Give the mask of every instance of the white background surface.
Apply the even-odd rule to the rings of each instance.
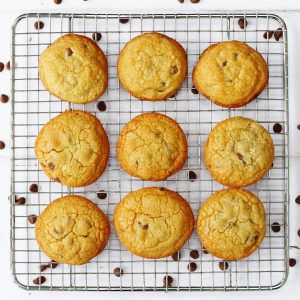
[[[260,298],[269,299],[281,299],[285,297],[290,300],[299,299],[300,291],[300,250],[291,250],[290,256],[297,259],[297,267],[291,268],[288,281],[280,290],[268,292],[253,292],[233,293],[227,292],[209,293],[197,292],[183,293],[179,292],[163,293],[134,293],[72,292],[28,292],[20,289],[14,284],[10,274],[9,257],[9,202],[7,198],[9,194],[9,159],[10,155],[9,148],[10,104],[0,104],[0,137],[7,145],[6,150],[0,150],[0,295],[0,299],[51,299],[72,299],[82,297],[86,299],[117,299],[121,297],[128,299],[149,299],[154,297],[161,299],[193,299],[197,297],[208,299],[237,299],[241,297],[248,299]],[[32,11],[48,11],[88,12],[92,13],[109,12],[198,12],[205,10],[234,10],[251,9],[278,10],[289,9],[293,10],[300,9],[300,0],[203,0],[198,4],[192,4],[187,0],[182,5],[175,0],[64,0],[61,5],[55,5],[52,0],[0,0],[0,61],[6,63],[10,58],[10,27],[15,17],[22,13]],[[290,175],[291,179],[290,206],[290,244],[300,246],[300,239],[297,235],[297,231],[300,227],[300,206],[295,204],[294,198],[300,193],[299,175],[300,163],[300,130],[297,130],[297,125],[300,121],[300,60],[299,56],[300,42],[300,12],[290,15],[286,18],[289,32],[289,60],[290,108]],[[9,94],[10,89],[9,72],[4,70],[0,75],[0,94]]]

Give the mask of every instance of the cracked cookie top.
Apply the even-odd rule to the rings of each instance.
[[[264,238],[266,231],[266,219],[264,207],[260,200],[252,193],[244,190],[236,189],[226,189],[215,193],[204,202],[199,211],[196,227],[200,239],[205,249],[215,256],[227,260],[238,260],[246,257],[253,253],[258,247]]]
[[[245,105],[258,96],[264,89],[267,84],[269,75],[268,66],[262,56],[262,55],[246,44],[238,41],[227,41],[211,45],[203,52],[193,71],[193,83],[198,91],[218,105],[226,107],[239,107]]]
[[[125,46],[120,53],[118,61],[118,72],[119,78],[124,88],[132,95],[143,100],[163,100],[174,95],[181,86],[186,76],[187,70],[187,56],[185,51],[181,45],[173,39],[165,35],[158,33],[152,32],[142,34],[130,40]]]
[[[36,239],[41,250],[50,258],[61,263],[77,265],[84,264],[97,255],[103,250],[108,240],[110,233],[110,226],[109,221],[105,214],[92,201],[80,196],[72,195],[57,199],[51,202],[38,218],[35,227],[35,233]]]
[[[109,156],[109,142],[105,131],[100,122],[96,117],[89,113],[77,110],[70,110],[62,113],[49,121],[40,131],[35,142],[35,152],[37,159],[40,163],[44,172],[52,179],[59,182],[64,185],[72,187],[79,187],[88,185],[96,181],[101,175],[105,169]]]
[[[59,38],[42,53],[39,60],[39,75],[46,89],[52,94],[62,100],[78,104],[85,104],[96,100],[105,92],[108,82],[108,67],[106,58],[103,52],[95,42],[89,38],[81,35],[73,34],[68,34]]]
[[[180,195],[173,191],[164,188],[152,187],[148,187],[127,194],[116,207],[114,213],[114,226],[121,243],[130,251],[136,255],[146,258],[161,258],[171,255],[180,249],[188,239],[192,233],[194,225],[194,219],[192,211],[188,203]]]
[[[209,134],[204,147],[204,160],[208,169],[214,178],[221,184],[232,187],[242,187],[250,185],[260,180],[271,167],[274,157],[274,147],[272,139],[270,135],[265,128],[255,121],[244,117],[234,117],[225,120],[216,125]]]
[[[157,113],[144,113],[136,117],[126,124],[122,130],[117,145],[117,156],[121,167],[131,175],[146,180],[151,180],[155,181],[164,180],[182,168],[187,158],[187,145],[186,136],[176,121],[164,115]]]

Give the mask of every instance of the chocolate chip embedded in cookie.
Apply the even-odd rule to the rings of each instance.
[[[198,91],[216,104],[225,107],[239,107],[247,104],[259,95],[264,89],[268,82],[269,73],[268,66],[262,56],[262,55],[246,44],[238,41],[227,41],[212,45],[203,52],[193,71],[193,82]]]
[[[102,252],[108,240],[110,233],[110,227],[108,218],[92,201],[80,196],[71,195],[60,198],[53,201],[48,206],[39,216],[35,225],[35,233],[36,239],[41,250],[50,258],[57,262],[77,265],[84,264]]]
[[[261,179],[271,167],[274,157],[274,145],[271,137],[265,128],[255,121],[244,117],[234,117],[225,120],[216,125],[209,134],[204,147],[204,160],[208,169],[214,178],[221,184],[232,187],[242,187],[250,185]]]
[[[164,180],[175,173],[182,168],[187,158],[187,141],[184,133],[176,121],[164,115],[157,113],[144,113],[136,117],[126,124],[122,130],[117,145],[117,156],[121,167],[131,175],[146,180],[151,180],[155,181]]]
[[[173,191],[156,187],[148,187],[132,192],[126,195],[116,207],[114,213],[114,225],[118,236],[122,244],[131,252],[139,256],[147,258],[161,258],[171,255],[180,249],[188,239],[193,231],[194,223],[193,213],[188,203],[180,195]]]
[[[118,63],[118,70],[119,78],[124,88],[132,95],[142,100],[149,100],[153,101],[166,99],[174,95],[181,86],[186,77],[187,69],[187,56],[185,51],[181,45],[173,39],[165,35],[158,33],[152,32],[142,34],[129,41],[122,50],[119,56]]]
[[[227,189],[216,192],[205,201],[199,210],[196,228],[200,239],[205,249],[215,256],[225,260],[238,260],[246,257],[253,253],[258,247],[264,238],[266,231],[266,217],[264,207],[260,200],[253,194],[247,191],[238,189]]]
[[[59,182],[64,185],[74,187],[86,186],[96,181],[104,171],[109,157],[109,142],[105,131],[100,122],[96,117],[89,113],[77,110],[67,111],[50,120],[40,131],[35,142],[35,154],[43,169],[47,176],[54,180]]]
[[[108,67],[106,58],[104,54],[97,44],[91,39],[82,35],[72,34],[67,34],[58,39],[41,54],[39,62],[39,75],[44,85],[49,92],[62,100],[78,104],[85,104],[96,100],[105,92],[108,82]]]

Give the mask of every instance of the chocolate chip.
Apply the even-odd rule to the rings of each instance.
[[[15,203],[17,205],[23,205],[27,202],[26,201],[25,197],[21,197],[17,199],[16,198]]]
[[[48,267],[48,264],[41,264],[39,267],[40,272],[41,272],[45,271]]]
[[[197,268],[197,267],[196,263],[192,262],[190,263],[189,263],[187,267],[190,272],[194,272]]]
[[[106,199],[107,195],[108,194],[104,191],[102,190],[98,192],[97,193],[97,197],[102,200],[105,199]]]
[[[188,176],[189,180],[195,180],[197,177],[196,173],[193,171],[189,171]]]
[[[93,40],[96,41],[100,41],[102,37],[102,34],[99,32],[94,32],[92,35]]]
[[[163,85],[156,90],[159,92],[163,92],[165,89],[165,82],[161,82],[161,85]]]
[[[222,261],[220,262],[219,263],[219,268],[224,271],[225,269],[226,271],[229,267],[229,266],[228,262],[224,261],[226,262]]]
[[[195,4],[200,2],[200,0],[190,0],[191,3]]]
[[[32,184],[31,184],[29,188],[30,192],[38,192],[38,185],[34,183]]]
[[[54,0],[54,3],[57,4],[61,4],[62,2],[62,0]]]
[[[289,265],[290,267],[294,267],[296,264],[296,259],[292,258],[290,258],[289,261]]]
[[[283,33],[282,28],[278,28],[274,33],[274,37],[276,41],[280,41],[279,40],[283,35]]]
[[[11,69],[10,61],[8,61],[6,65],[6,69],[9,70]]]
[[[191,90],[193,94],[199,94],[196,88],[193,86]]]
[[[4,69],[4,65],[1,61],[0,63],[0,71],[1,73]]]
[[[243,160],[243,155],[239,153],[237,153],[238,158],[239,160]]]
[[[125,24],[129,22],[129,18],[120,18],[119,20],[121,24]]]
[[[165,188],[161,187],[160,186],[160,191],[165,191]]]
[[[173,278],[171,276],[167,275],[168,276],[164,276],[163,281],[163,285],[166,287],[171,287],[173,282]]]
[[[171,74],[177,74],[178,72],[178,67],[176,66],[172,66],[171,70]]]
[[[298,204],[300,204],[300,195],[296,197],[295,202]]]
[[[51,161],[49,164],[48,162],[48,168],[52,170],[56,167],[55,166]]]
[[[271,39],[274,33],[274,31],[271,31],[269,30],[267,31],[263,34],[263,37],[266,39]]]
[[[241,18],[238,20],[238,24],[241,29],[245,29],[246,26],[247,28],[248,23],[246,19],[245,18]]]
[[[300,228],[297,233],[300,238]]]
[[[40,30],[44,28],[44,23],[42,21],[38,21],[34,23],[34,27],[36,30]]]
[[[107,107],[106,108],[106,103],[103,101],[99,101],[97,105],[98,110],[101,111],[105,111]]]
[[[184,3],[184,0],[178,0],[179,3]]]
[[[5,147],[5,143],[2,141],[0,141],[0,150],[3,150]]]
[[[190,256],[194,259],[200,258],[199,257],[199,252],[197,250],[194,250],[190,251]]]
[[[222,66],[225,67],[227,65],[227,61],[223,62]]]
[[[9,99],[9,97],[7,95],[3,94],[2,93],[0,97],[1,103],[7,103]]]
[[[181,258],[181,253],[180,252],[176,252],[172,254],[172,259],[175,261],[179,261]]]
[[[113,272],[116,277],[121,277],[123,274],[123,270],[121,268],[117,267],[118,268],[115,268]]]
[[[282,125],[278,123],[275,123],[273,127],[274,134],[275,133],[281,133],[282,129]]]
[[[48,265],[49,268],[54,269],[59,265],[56,261],[52,260],[51,260]]]
[[[203,253],[205,254],[209,254],[209,253],[204,247],[203,249]]]
[[[35,224],[36,220],[37,220],[37,216],[33,214],[29,215],[28,214],[27,219],[30,224]]]
[[[300,124],[298,124],[297,126],[297,130],[298,128],[300,131]]]
[[[39,276],[41,277],[37,277],[37,278],[33,280],[33,284],[39,285],[44,283],[46,280],[47,279],[43,276]]]
[[[175,98],[176,97],[176,93],[170,96],[168,97],[171,98]]]
[[[272,231],[277,233],[278,232],[279,232],[281,228],[279,223],[277,222],[273,222],[275,223],[272,223],[271,227]]]
[[[66,48],[65,52],[65,56],[68,57],[72,55],[73,53],[73,52],[70,48]]]

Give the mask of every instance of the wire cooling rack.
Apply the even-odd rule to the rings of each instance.
[[[11,266],[15,281],[24,289],[69,290],[153,291],[180,290],[266,290],[280,287],[287,279],[288,241],[288,98],[287,30],[283,20],[276,15],[255,13],[228,13],[178,15],[161,15],[47,14],[25,14],[17,19],[12,30],[12,143],[11,224]],[[76,193],[95,201],[109,217],[111,222],[115,205],[129,192],[145,186],[163,186],[179,192],[190,204],[196,217],[201,203],[214,192],[224,188],[211,178],[203,162],[203,146],[209,132],[221,120],[237,115],[247,116],[260,122],[271,134],[275,145],[275,159],[273,167],[261,181],[248,188],[263,201],[267,215],[267,234],[258,251],[245,260],[228,262],[227,268],[220,268],[220,260],[207,253],[202,247],[195,232],[181,250],[181,259],[175,262],[171,257],[157,260],[142,259],[133,255],[121,246],[113,227],[109,243],[104,252],[83,266],[60,265],[54,269],[47,269],[41,273],[38,266],[49,262],[48,258],[40,251],[34,237],[34,226],[27,222],[27,216],[33,214],[38,215],[53,200],[64,195]],[[50,180],[42,171],[34,156],[34,142],[39,130],[50,119],[69,108],[85,110],[97,116],[103,124],[110,138],[111,154],[106,171],[96,183],[84,188],[68,188]],[[47,92],[38,77],[38,59],[43,50],[59,37],[70,32],[81,34],[91,37],[94,32],[100,32],[103,36],[98,43],[107,56],[109,65],[109,86],[101,101],[106,101],[107,111],[98,111],[96,102],[86,105],[73,105],[59,100]],[[216,106],[193,90],[191,74],[200,53],[213,43],[232,39],[244,41],[260,52],[268,63],[270,71],[270,81],[264,92],[255,100],[246,106],[238,109],[227,109]],[[133,117],[145,111],[155,111],[163,113],[177,120],[187,135],[188,141],[188,159],[183,169],[165,182],[148,182],[133,178],[120,169],[116,157],[116,142],[121,128]],[[152,102],[136,100],[121,88],[118,79],[116,65],[119,52],[127,41],[143,32],[158,31],[174,38],[181,43],[188,53],[188,78],[175,97],[166,101]],[[266,30],[275,30],[282,27],[283,37],[278,41],[262,37]],[[172,287],[164,286],[163,277],[167,275],[173,277]],[[32,280],[42,275],[47,279],[44,284],[34,285]],[[26,205],[15,205],[15,197],[26,197]],[[29,192],[29,186],[36,182],[40,188],[38,193]],[[242,30],[237,23],[240,18],[246,18],[248,25]],[[188,272],[187,265],[194,261],[198,268],[193,272]],[[117,278],[112,271],[117,267],[123,270],[123,276]],[[98,199],[96,193],[103,189],[107,194],[106,199]],[[200,255],[197,259],[190,258],[190,251],[197,249]],[[282,127],[281,133],[274,133],[273,127],[278,122]],[[274,232],[271,228],[274,221],[280,225],[280,232]],[[198,177],[192,181],[188,178],[189,171],[194,171]],[[45,23],[43,28],[35,29],[34,24],[38,21]]]

